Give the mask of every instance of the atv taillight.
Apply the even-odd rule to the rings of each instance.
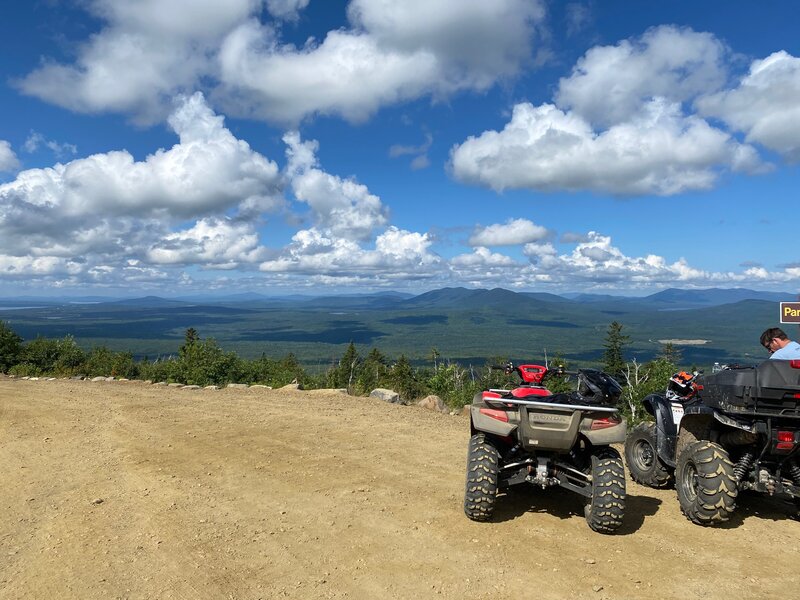
[[[504,422],[508,422],[509,420],[508,413],[505,411],[496,409],[484,408],[480,408],[479,411],[482,414],[491,418]]]
[[[780,429],[777,433],[777,440],[776,449],[783,450],[788,450],[794,448],[794,431],[780,431]]]
[[[608,428],[613,427],[617,425],[621,422],[621,418],[615,415],[610,417],[595,419],[593,420],[591,426],[591,430],[596,430]]]
[[[797,369],[800,369],[800,360],[791,360],[789,361],[791,368]]]

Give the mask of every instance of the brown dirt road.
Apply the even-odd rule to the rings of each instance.
[[[709,529],[693,525],[681,515],[674,490],[654,491],[629,482],[625,524],[617,536],[594,534],[585,523],[577,496],[558,490],[516,492],[500,498],[494,522],[471,523],[461,512],[468,427],[466,419],[329,391],[271,391],[260,389],[193,390],[157,387],[135,382],[29,381],[0,378],[0,599],[182,598],[188,599],[323,598],[491,598],[692,599],[793,597],[800,556],[800,526],[777,500],[756,496],[742,498],[735,518],[723,528]]]

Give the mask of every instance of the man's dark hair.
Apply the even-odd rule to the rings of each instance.
[[[761,335],[760,339],[762,346],[766,346],[772,339],[777,338],[781,340],[787,340],[788,336],[786,334],[782,329],[778,328],[771,328],[764,331]]]

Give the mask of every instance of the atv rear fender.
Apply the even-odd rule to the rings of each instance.
[[[627,425],[624,419],[619,424],[601,429],[591,429],[592,419],[584,419],[581,425],[580,433],[594,446],[604,446],[624,442],[627,434]]]
[[[505,422],[484,414],[479,411],[486,406],[476,405],[470,405],[470,412],[471,429],[473,433],[477,431],[488,433],[501,437],[506,437],[511,435],[517,428],[517,424],[513,423]]]

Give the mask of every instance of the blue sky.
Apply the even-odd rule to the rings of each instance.
[[[800,13],[795,2],[688,2],[552,2],[532,0],[130,0],[36,0],[4,4],[0,28],[0,295],[58,294],[177,295],[194,292],[343,293],[388,290],[419,292],[444,286],[497,287],[526,291],[644,294],[667,288],[747,287],[797,293],[800,283],[800,250],[795,242],[800,169]]]

